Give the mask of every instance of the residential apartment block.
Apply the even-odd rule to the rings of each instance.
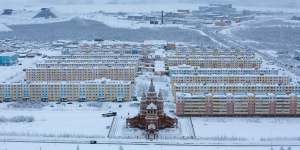
[[[106,79],[100,79],[102,80],[88,81],[32,81],[13,83],[0,83],[0,101],[16,101],[20,100],[55,101],[94,101],[98,100],[115,101],[127,101],[131,100],[132,96],[132,90],[133,86],[130,81],[118,81]]]
[[[202,68],[198,66],[182,65],[178,65],[180,66],[173,66],[169,67],[169,72],[170,76],[177,75],[175,74],[188,75],[278,75],[279,71],[276,69],[264,69],[258,68],[260,69],[248,68],[243,68],[245,69],[237,68]]]
[[[176,114],[180,116],[188,115],[189,116],[252,116],[300,116],[300,95],[292,94],[286,94],[282,93],[278,94],[268,93],[255,94],[251,93],[245,93],[233,94],[231,93],[205,94],[177,93],[176,98]]]
[[[25,79],[29,81],[71,81],[76,80],[74,81],[94,80],[104,78],[106,78],[114,80],[121,80],[134,81],[137,72],[137,68],[128,66],[127,67],[117,66],[111,66],[93,67],[89,67],[83,66],[85,67],[63,67],[41,68],[29,68],[25,70],[26,74],[26,78]]]
[[[257,59],[218,59],[204,59],[192,58],[186,57],[188,58],[167,58],[166,62],[167,66],[177,66],[185,64],[188,65],[194,66],[198,66],[201,68],[253,68],[257,69],[261,67],[262,61],[263,60]]]
[[[214,93],[234,93],[232,94],[239,93],[283,93],[287,94],[296,93],[300,93],[300,87],[299,85],[291,84],[286,85],[272,84],[245,84],[239,83],[235,84],[221,83],[218,84],[214,83],[175,83],[173,86],[173,93],[175,96],[177,92],[189,93],[193,94],[206,93],[216,94]]]
[[[289,76],[283,75],[277,69],[265,68],[261,59],[256,57],[254,53],[250,51],[238,50],[206,50],[198,48],[181,48],[177,47],[176,50],[171,51],[167,56],[166,64],[169,66],[169,74],[171,78],[172,92],[175,98],[176,104],[176,114],[182,116],[271,116],[300,116],[300,111],[297,110],[300,108],[300,86],[292,80]]]
[[[179,75],[173,75],[171,76],[171,80],[173,84],[178,83],[207,83],[207,84],[212,83],[219,84],[217,83],[223,84],[221,83],[234,84],[239,84],[237,83],[246,84],[272,84],[285,85],[290,83],[290,79],[288,76],[270,75],[183,75],[177,74]]]

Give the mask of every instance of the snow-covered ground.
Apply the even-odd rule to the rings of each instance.
[[[159,145],[121,145],[117,144],[113,145],[105,144],[98,145],[78,144],[55,144],[29,143],[0,143],[0,148],[4,150],[17,150],[24,149],[26,146],[26,150],[80,150],[97,150],[101,149],[108,150],[197,150],[201,149],[206,150],[282,150],[280,146],[267,146],[247,147],[248,146],[243,147],[237,146],[239,147],[225,146],[169,146],[163,145],[165,146]],[[294,147],[290,146],[291,150],[298,150],[299,147]],[[287,150],[288,150],[289,146],[283,146],[281,147]]]
[[[127,28],[135,29],[143,27],[180,27],[183,25],[151,25],[147,22],[145,23],[126,20],[114,15],[105,15],[100,12],[115,12],[113,13],[121,12],[125,12],[130,14],[145,13],[149,13],[152,11],[162,11],[160,10],[169,11],[177,11],[177,9],[188,9],[195,10],[199,6],[195,5],[186,3],[173,3],[172,5],[168,4],[146,4],[148,5],[142,4],[98,4],[76,5],[49,5],[50,9],[59,17],[50,19],[38,18],[33,18],[40,10],[40,8],[45,6],[28,6],[24,8],[17,8],[13,15],[9,16],[0,16],[0,31],[11,31],[4,25],[13,25],[36,24],[40,24],[58,22],[66,21],[70,20],[74,18],[82,18],[101,22],[107,25],[112,27]]]
[[[0,22],[0,32],[7,32],[12,30],[4,24],[1,24]]]
[[[144,131],[137,129],[129,129],[125,127],[125,121],[127,117],[137,115],[139,106],[135,102],[125,103],[111,103],[109,102],[97,104],[95,108],[95,103],[76,103],[70,104],[59,104],[51,103],[43,107],[35,108],[29,108],[25,107],[17,108],[12,107],[11,103],[2,103],[0,106],[0,118],[11,118],[20,116],[33,117],[35,121],[29,122],[0,122],[0,140],[9,139],[28,139],[51,140],[55,139],[76,141],[92,139],[96,139],[100,142],[110,142],[116,140],[126,143],[126,141],[131,142],[147,141],[144,136]],[[179,123],[179,128],[160,131],[160,138],[157,142],[174,139],[168,142],[174,143],[178,142],[182,144],[187,143],[195,144],[204,143],[225,142],[226,144],[241,143],[270,144],[274,142],[281,143],[299,143],[300,133],[297,129],[300,122],[300,118],[200,118],[178,117]],[[106,118],[101,115],[103,113],[111,112],[116,111],[118,115],[115,118],[111,117]],[[174,116],[173,112],[165,111],[170,115]],[[166,104],[166,110],[170,110],[170,106]]]
[[[290,140],[294,139],[295,140],[299,139],[300,131],[295,130],[299,127],[300,119],[298,118],[203,118],[195,117],[192,118],[195,129],[196,135],[197,137],[206,138],[222,138],[220,137],[229,138],[234,138],[248,140],[253,141],[257,141],[270,138],[271,139],[281,138],[282,139],[286,138],[286,140]]]
[[[112,118],[105,118],[100,115],[106,111],[105,106],[103,109],[99,108],[89,107],[84,104],[77,104],[51,104],[42,108],[8,108],[3,104],[1,105],[0,116],[9,118],[17,116],[30,116],[34,118],[34,122],[8,123],[0,123],[1,130],[0,132],[0,136],[19,136],[48,137],[88,137],[106,137],[108,133],[110,124],[111,124]]]
[[[0,73],[1,79],[0,77],[0,82],[14,82],[24,80],[25,76],[25,72],[22,70],[24,69],[35,66],[35,64],[43,61],[43,58],[40,56],[36,56],[33,58],[19,58],[18,61],[19,61],[18,63],[11,66],[0,66]],[[55,55],[60,54],[60,51],[42,50],[38,50],[39,53],[47,55]],[[37,52],[38,51],[33,51],[33,52]]]

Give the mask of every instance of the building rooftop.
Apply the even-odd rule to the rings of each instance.
[[[12,52],[3,52],[5,53],[0,53],[0,56],[10,56],[11,57],[17,55],[16,53]]]
[[[62,85],[67,84],[78,85],[91,85],[89,84],[96,85],[100,84],[109,85],[130,85],[131,83],[131,81],[115,80],[108,79],[104,78],[96,80],[78,81],[30,81],[12,82],[2,82],[0,85],[22,85],[26,84],[31,85]]]
[[[179,100],[189,100],[187,101],[193,100],[197,101],[200,99],[209,97],[216,98],[224,98],[224,100],[226,100],[234,98],[245,98],[249,97],[264,98],[262,99],[268,98],[288,98],[292,96],[296,96],[296,97],[300,98],[300,95],[297,95],[293,93],[292,94],[280,93],[234,93],[236,94],[228,93],[213,93],[215,94],[209,93],[196,93],[198,94],[184,93],[179,92],[177,93],[176,94],[176,99]],[[269,99],[265,99],[267,100]],[[226,99],[227,98],[229,99]]]

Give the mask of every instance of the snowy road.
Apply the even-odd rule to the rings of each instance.
[[[242,143],[222,142],[199,142],[179,141],[150,141],[140,140],[136,141],[132,140],[131,141],[127,140],[115,140],[109,139],[111,140],[97,140],[97,144],[109,144],[116,145],[114,144],[121,145],[159,145],[166,146],[170,145],[181,146],[209,146],[214,147],[212,146],[231,147],[250,147],[248,146],[255,147],[260,147],[281,146],[291,146],[300,148],[300,142],[296,142],[292,143],[293,142],[281,143],[270,143],[266,142],[254,143]],[[26,138],[28,139],[0,139],[0,142],[11,143],[47,143],[62,144],[60,143],[67,144],[90,144],[90,140],[46,140],[36,139],[36,140]]]

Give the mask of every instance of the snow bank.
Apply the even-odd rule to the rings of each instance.
[[[5,25],[0,23],[0,32],[5,32],[12,31],[12,29],[11,29]]]
[[[2,116],[0,116],[0,123],[5,123],[9,122],[13,123],[28,122],[32,122],[34,121],[34,117],[30,116],[15,116],[11,118],[7,118]]]

